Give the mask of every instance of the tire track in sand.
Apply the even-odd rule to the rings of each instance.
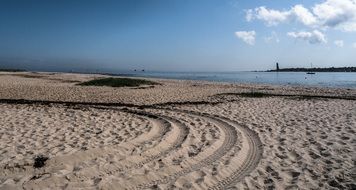
[[[162,178],[138,185],[127,189],[143,189],[152,187],[159,184],[163,184],[172,183],[178,178],[184,175],[200,169],[201,168],[217,161],[233,148],[237,142],[237,132],[234,126],[227,123],[222,120],[216,119],[214,117],[210,117],[206,114],[201,114],[189,111],[168,109],[164,109],[166,110],[176,112],[180,112],[186,114],[193,115],[209,121],[216,124],[225,134],[224,140],[221,146],[210,155],[206,157],[197,163],[183,169],[171,175],[162,177]]]
[[[216,115],[212,115],[205,113],[200,113],[192,111],[182,111],[188,113],[195,115],[202,115],[211,119],[219,120],[220,121],[231,125],[235,127],[242,135],[242,147],[241,149],[235,158],[237,160],[241,160],[240,164],[237,168],[231,175],[226,177],[219,181],[213,186],[208,189],[225,189],[238,182],[255,169],[262,157],[263,150],[262,143],[259,138],[256,132],[255,132],[246,126],[230,119],[222,116]]]
[[[166,137],[156,146],[141,153],[141,155],[148,154],[152,154],[146,158],[140,162],[117,169],[106,170],[106,172],[120,172],[132,169],[140,169],[143,165],[158,159],[181,147],[187,137],[189,133],[189,128],[184,124],[179,121],[178,120],[168,116],[159,115],[155,115],[148,112],[134,110],[122,109],[118,109],[118,111],[139,115],[142,117],[154,118],[162,120],[170,124],[173,129],[171,133]],[[175,139],[173,141],[168,139]],[[131,159],[129,157],[125,159]],[[175,131],[178,130],[178,132]]]
[[[127,149],[132,149],[132,147],[136,147],[149,142],[158,141],[157,145],[164,140],[166,136],[172,129],[171,123],[166,120],[159,118],[154,115],[144,115],[135,114],[131,113],[131,114],[147,119],[152,125],[151,130],[147,133],[141,135],[129,142],[124,142],[117,145],[111,145],[106,147],[90,149],[85,151],[79,151],[72,154],[66,155],[62,155],[55,157],[51,158],[47,163],[46,169],[48,173],[61,169],[63,165],[73,165],[80,162],[85,162],[89,160],[96,159],[100,157],[104,157],[110,154],[116,154],[108,148],[115,147],[124,147]],[[20,165],[16,167],[24,168],[21,170],[5,165],[0,166],[3,170],[0,175],[8,176],[12,176],[20,174],[27,175],[35,171],[33,167],[23,167]]]
[[[214,162],[217,161],[233,148],[237,140],[236,135],[238,130],[242,135],[242,147],[235,159],[241,160],[238,164],[237,169],[233,171],[230,175],[223,178],[217,181],[218,182],[208,189],[225,189],[240,181],[242,179],[256,168],[262,156],[263,149],[262,144],[257,134],[252,130],[247,127],[229,119],[221,116],[204,113],[200,113],[186,110],[166,109],[162,109],[187,114],[206,119],[216,124],[224,131],[226,135],[223,144],[215,152],[198,163],[184,169],[169,176],[133,187],[132,189],[142,189],[149,188],[155,185],[162,184],[172,183],[179,177],[197,170]]]
[[[247,175],[253,171],[257,166],[262,157],[263,150],[263,146],[257,134],[252,130],[247,127],[229,119],[221,116],[215,116],[215,118],[218,118],[237,127],[237,129],[241,132],[242,136],[242,147],[236,158],[237,160],[241,160],[240,164],[234,172],[229,176],[223,179],[218,181],[218,183],[208,189],[214,190],[217,189],[225,189],[235,184],[241,180]]]
[[[236,146],[238,133],[242,134],[242,148],[234,158],[236,160],[240,160],[236,166],[234,165],[234,170],[228,174],[224,173],[209,189],[225,189],[238,182],[255,169],[261,159],[262,151],[262,144],[255,132],[247,127],[237,122],[222,116],[185,110],[165,108],[151,108],[153,110],[162,110],[174,113],[179,113],[202,119],[217,126],[224,135],[223,143],[211,153],[193,164],[187,166],[176,172],[171,175],[163,176],[157,176],[157,178],[147,182],[129,187],[129,189],[140,189],[149,188],[161,184],[172,184],[180,177],[201,169],[213,163],[218,161],[231,150]],[[190,132],[188,127],[172,116],[168,116],[164,113],[156,113],[152,111],[139,111],[135,109],[122,107],[102,107],[98,109],[115,109],[119,111],[128,112],[139,116],[147,118],[155,123],[154,131],[150,131],[150,138],[142,136],[132,141],[134,146],[139,145],[158,137],[158,144],[142,152],[143,153],[147,152],[146,158],[126,167],[124,166],[119,169],[108,170],[112,172],[122,171],[130,169],[137,169],[148,163],[160,158],[181,147]],[[80,157],[85,160],[95,157],[103,153],[102,151],[91,150],[79,153]],[[54,158],[55,167],[64,160]],[[51,159],[48,164],[48,170],[59,169],[51,166]],[[76,162],[75,159],[66,163],[72,165]],[[78,154],[70,155],[64,157],[74,157]],[[171,139],[169,143],[165,139]],[[168,138],[167,135],[172,138]]]

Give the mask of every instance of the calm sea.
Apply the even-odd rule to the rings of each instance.
[[[303,72],[239,72],[147,72],[143,72],[134,72],[124,73],[130,75],[137,76],[159,78],[179,79],[196,80],[201,80],[219,82],[253,83],[264,84],[292,85],[313,86],[331,87],[346,88],[356,88],[356,73],[331,72],[327,72],[317,73],[313,75],[310,75]]]

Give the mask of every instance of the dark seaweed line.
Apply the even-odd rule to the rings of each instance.
[[[331,99],[350,100],[356,100],[356,97],[354,96],[330,96],[316,95],[312,95],[294,94],[275,94],[271,93],[255,92],[248,92],[250,93],[244,92],[246,93],[223,93],[214,95],[215,97],[222,96],[237,96],[254,98],[255,97],[261,98],[266,97],[288,97],[304,99],[320,98],[321,99]]]
[[[33,104],[44,105],[61,104],[65,106],[97,106],[116,107],[120,107],[137,108],[141,109],[146,108],[154,108],[158,106],[175,105],[205,105],[203,104],[215,105],[220,103],[224,103],[225,101],[216,102],[200,101],[196,101],[176,102],[169,102],[156,104],[146,105],[140,105],[124,103],[115,103],[95,102],[84,102],[64,101],[59,101],[39,100],[18,99],[0,99],[0,103],[9,104]]]
[[[119,103],[91,102],[86,102],[64,101],[60,101],[40,100],[18,99],[0,99],[0,103],[13,104],[37,104],[42,105],[61,104],[67,106],[95,106],[118,107],[123,107],[143,109],[146,108],[155,108],[163,106],[168,106],[177,105],[175,106],[184,105],[215,105],[228,102],[232,102],[235,100],[224,100],[209,102],[211,101],[193,101],[171,102],[160,103],[148,105],[141,105],[125,103]],[[287,94],[277,94],[269,93],[255,92],[250,93],[222,93],[211,96],[211,97],[228,96],[232,96],[249,97],[254,98],[254,94],[258,94],[263,95],[260,97],[288,97],[306,99],[318,98],[323,99],[331,99],[352,100],[356,100],[356,96],[331,96],[313,95],[293,94],[295,95]]]

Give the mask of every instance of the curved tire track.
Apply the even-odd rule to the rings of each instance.
[[[179,121],[171,117],[159,115],[155,115],[148,112],[139,111],[133,110],[122,110],[120,109],[119,111],[135,114],[145,117],[156,117],[156,119],[160,119],[166,121],[164,122],[170,123],[173,127],[176,126],[179,130],[177,138],[172,143],[168,143],[172,146],[170,146],[164,150],[157,154],[152,155],[145,159],[133,165],[118,169],[119,170],[108,170],[111,172],[121,172],[127,170],[134,169],[138,169],[142,167],[143,165],[163,157],[171,152],[176,149],[181,147],[182,143],[183,144],[187,137],[189,133],[189,128],[185,125]],[[164,140],[162,139],[160,143],[156,146],[149,149],[144,152],[146,152],[158,147],[161,146]]]
[[[197,163],[185,168],[182,170],[177,172],[172,175],[163,177],[163,178],[151,181],[151,182],[141,184],[131,188],[134,189],[140,189],[149,188],[155,185],[162,184],[172,183],[178,178],[184,175],[200,169],[201,168],[217,161],[233,148],[237,142],[237,132],[234,126],[221,120],[210,117],[204,114],[204,115],[193,112],[185,111],[178,110],[166,109],[175,112],[179,112],[187,114],[191,114],[197,117],[201,117],[218,125],[225,134],[225,138],[221,146],[210,155]]]
[[[222,180],[218,181],[218,183],[208,189],[225,189],[238,182],[255,169],[262,157],[263,150],[263,146],[256,132],[244,125],[225,117],[217,115],[212,115],[205,113],[200,113],[192,111],[183,111],[189,113],[196,115],[202,115],[209,118],[218,120],[236,127],[237,130],[241,132],[243,138],[242,139],[243,145],[240,151],[237,155],[237,160],[243,160],[242,164],[240,165],[238,169],[233,172],[230,176],[226,177]]]
[[[182,169],[168,176],[163,176],[151,181],[132,187],[132,189],[138,189],[149,188],[155,185],[162,184],[172,184],[180,177],[203,168],[219,160],[237,145],[237,134],[242,134],[242,147],[241,149],[234,159],[241,160],[235,170],[212,185],[209,189],[225,189],[240,181],[247,175],[256,168],[262,156],[262,144],[257,134],[252,130],[242,124],[222,116],[192,111],[160,107],[151,107],[148,109],[157,110],[163,110],[175,113],[179,113],[196,117],[215,124],[223,132],[225,137],[220,147],[216,148],[213,153],[193,164]],[[119,107],[113,107],[101,106],[99,107],[93,106],[94,108],[103,109],[114,109],[123,112],[131,113],[141,117],[145,117],[153,121],[160,121],[156,124],[163,126],[158,126],[157,135],[153,134],[152,138],[143,139],[136,141],[137,145],[156,139],[159,142],[154,146],[142,152],[142,153],[147,152],[154,148],[157,152],[140,161],[137,163],[131,163],[115,169],[109,169],[109,173],[120,172],[132,169],[138,169],[147,163],[151,162],[167,155],[177,149],[180,148],[187,138],[189,131],[189,127],[185,125],[177,119],[172,116],[168,116],[163,113],[158,113],[146,111],[139,111],[135,108]],[[164,146],[165,140],[172,132],[173,128],[178,128],[179,130],[173,141],[170,141],[169,145]],[[88,154],[90,151],[82,153],[87,159],[96,156],[92,154]]]
[[[229,119],[224,117],[219,116],[219,118],[238,127],[243,137],[243,144],[242,148],[236,158],[243,160],[242,164],[241,164],[237,170],[236,170],[229,176],[220,181],[212,187],[208,189],[225,189],[238,182],[255,169],[262,157],[263,150],[263,146],[257,134],[252,130],[247,127]]]
[[[162,184],[171,183],[179,177],[197,170],[214,162],[218,160],[234,147],[236,140],[236,135],[238,130],[242,135],[242,139],[243,145],[240,151],[237,155],[237,160],[241,159],[242,161],[238,168],[232,173],[228,176],[219,181],[208,189],[225,189],[235,184],[241,180],[256,168],[262,156],[263,149],[262,144],[257,134],[252,130],[247,127],[229,119],[221,116],[204,113],[200,113],[192,111],[185,110],[165,109],[166,110],[188,114],[207,119],[214,123],[218,124],[225,133],[226,137],[222,146],[211,155],[207,157],[198,163],[193,165],[178,172],[170,176],[164,178],[139,185],[132,189],[142,189],[151,187],[155,185]]]

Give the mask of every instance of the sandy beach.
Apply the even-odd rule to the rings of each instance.
[[[356,189],[356,89],[345,89],[221,83],[160,79],[148,79],[161,84],[138,87],[104,87],[78,86],[77,83],[108,76],[94,74],[7,72],[0,72],[0,189]],[[248,93],[263,93],[263,97],[248,97]]]

